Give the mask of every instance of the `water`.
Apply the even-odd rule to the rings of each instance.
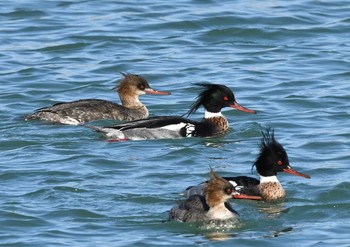
[[[144,1],[138,4],[126,1],[5,1],[0,3],[0,69],[1,79],[0,116],[1,120],[0,205],[0,243],[4,246],[155,246],[159,245],[194,246],[350,246],[349,140],[350,76],[349,16],[350,5],[349,1],[219,1],[179,1],[173,4],[168,1]],[[212,82],[225,84],[234,90],[238,102],[247,107],[258,111],[257,116],[230,110],[224,111],[232,127],[231,132],[221,138],[144,141],[113,143],[105,142],[102,136],[84,127],[55,125],[36,122],[24,122],[19,117],[36,109],[61,101],[68,101],[83,98],[99,98],[119,101],[111,90],[120,76],[119,72],[128,72],[143,75],[156,89],[173,91],[171,96],[142,96],[152,115],[176,115],[185,113],[198,92],[194,82]],[[250,175],[251,166],[256,156],[263,125],[275,128],[277,139],[284,145],[294,168],[312,176],[310,180],[281,173],[279,178],[287,192],[287,201],[276,203],[264,203],[236,201],[234,207],[241,215],[242,224],[234,229],[213,230],[186,224],[166,222],[168,210],[180,199],[178,193],[188,186],[208,179],[209,165],[222,175]],[[200,111],[191,117],[200,120],[204,111]]]

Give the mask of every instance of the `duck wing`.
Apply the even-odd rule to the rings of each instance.
[[[104,126],[104,128],[111,128],[120,130],[124,130],[140,128],[163,128],[169,126],[179,125],[190,124],[195,124],[195,122],[185,118],[176,116],[153,116],[155,117],[151,117],[144,119],[136,120],[109,126]]]
[[[186,200],[182,202],[178,205],[174,207],[170,210],[169,219],[184,222],[195,222],[204,220],[206,216],[206,214],[209,209],[209,207],[206,202],[204,196],[196,195],[192,195],[194,196],[191,196]]]
[[[235,190],[242,194],[253,196],[259,196],[259,192],[257,188],[257,187],[260,183],[260,181],[258,179],[250,177],[244,176],[237,176],[235,177],[222,177],[225,179],[229,181],[235,188]]]

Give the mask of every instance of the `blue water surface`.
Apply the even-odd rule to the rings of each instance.
[[[98,0],[55,1],[23,0],[15,1],[3,0],[0,4],[0,74],[1,82],[0,103],[0,151],[0,246],[300,246],[350,246],[350,185],[349,181],[350,113],[350,1],[301,0],[291,1],[239,1],[183,0],[174,2],[157,0],[140,2]],[[121,76],[119,71],[143,75],[155,89],[172,91],[172,96],[141,96],[152,115],[183,115],[189,108],[200,90],[192,83],[207,82],[224,84],[233,89],[239,103],[258,112],[255,116],[226,108],[223,112],[230,122],[231,130],[226,136],[216,138],[114,142],[108,142],[99,134],[82,126],[62,126],[37,121],[27,122],[20,117],[38,108],[62,101],[70,101],[85,98],[99,98],[120,102],[112,88]],[[240,214],[242,224],[232,229],[206,229],[195,225],[166,221],[169,209],[181,199],[180,192],[187,187],[209,178],[209,165],[221,175],[247,175],[257,177],[256,171],[250,172],[257,154],[262,127],[273,126],[278,141],[283,144],[288,153],[291,165],[299,171],[311,175],[311,180],[280,173],[279,178],[287,193],[286,201],[272,203],[236,200],[233,205]],[[203,115],[202,109],[190,117],[198,121]],[[96,122],[102,125],[110,122]]]

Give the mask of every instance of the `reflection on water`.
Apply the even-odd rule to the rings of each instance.
[[[238,235],[236,234],[221,232],[213,232],[205,234],[205,238],[212,241],[222,241],[230,239]]]
[[[288,212],[288,208],[285,205],[285,201],[271,202],[262,201],[257,204],[259,212],[265,214],[267,218],[278,218],[283,213],[284,213]]]
[[[231,229],[235,229],[241,226],[242,224],[240,220],[238,219],[232,219],[228,220],[214,220],[203,222],[198,224],[198,226],[200,229],[209,230],[225,231]]]
[[[207,239],[215,241],[221,241],[229,239],[234,237],[238,234],[232,234],[232,230],[240,228],[242,226],[242,222],[238,219],[234,219],[230,220],[214,220],[198,224],[198,226],[201,230],[205,230],[206,232],[204,235]]]
[[[218,148],[222,148],[227,144],[238,143],[241,141],[239,140],[235,140],[231,141],[225,140],[222,138],[216,137],[215,139],[215,137],[210,139],[208,138],[203,138],[202,143],[207,147]]]
[[[286,227],[286,228],[279,230],[275,230],[271,232],[271,235],[264,236],[264,238],[273,238],[278,237],[284,235],[284,234],[292,231],[294,229],[291,227]]]
[[[204,145],[207,147],[218,148],[222,148],[224,145],[224,143],[220,142],[214,143],[216,142],[204,142]]]
[[[349,209],[350,203],[348,170],[350,136],[349,107],[349,56],[350,48],[348,40],[349,10],[348,1],[223,1],[183,1],[176,5],[168,1],[151,0],[137,6],[131,1],[103,1],[99,4],[95,1],[32,1],[1,1],[0,13],[3,26],[0,30],[2,93],[0,100],[1,156],[0,183],[3,189],[0,193],[1,232],[0,242],[8,246],[46,246],[59,242],[63,246],[95,245],[99,246],[174,245],[215,245],[210,240],[227,240],[217,244],[231,246],[273,246],[318,244],[349,247]],[[198,92],[193,83],[222,83],[234,90],[239,103],[258,111],[258,115],[249,115],[230,109],[223,111],[230,124],[230,131],[224,136],[212,138],[184,138],[180,139],[109,143],[86,128],[27,122],[13,118],[54,102],[85,98],[100,98],[120,102],[109,89],[120,71],[139,74],[146,77],[155,88],[173,91],[172,97],[145,97],[141,99],[149,109],[151,116],[183,114],[195,100]],[[261,135],[260,130],[264,125],[275,128],[294,165],[303,167],[314,179],[306,181],[284,176],[285,191],[295,191],[286,203],[252,202],[235,201],[243,225],[220,226],[216,224],[202,228],[195,225],[173,222],[165,224],[152,223],[174,203],[174,195],[188,186],[203,181],[210,165],[218,169],[219,175],[248,175],[257,153]],[[190,119],[199,120],[203,115],[203,108]],[[102,126],[115,123],[102,121],[95,125]],[[92,215],[88,212],[103,212],[103,216]]]

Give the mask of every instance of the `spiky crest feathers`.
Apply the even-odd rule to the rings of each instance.
[[[185,115],[189,116],[191,114],[196,112],[200,106],[201,106],[206,102],[208,102],[217,94],[224,91],[230,95],[228,96],[234,100],[235,100],[235,98],[233,92],[227,87],[223,85],[218,84],[204,83],[195,83],[192,85],[196,85],[204,88],[202,92],[201,91],[197,97],[197,100],[192,104],[189,110]]]

